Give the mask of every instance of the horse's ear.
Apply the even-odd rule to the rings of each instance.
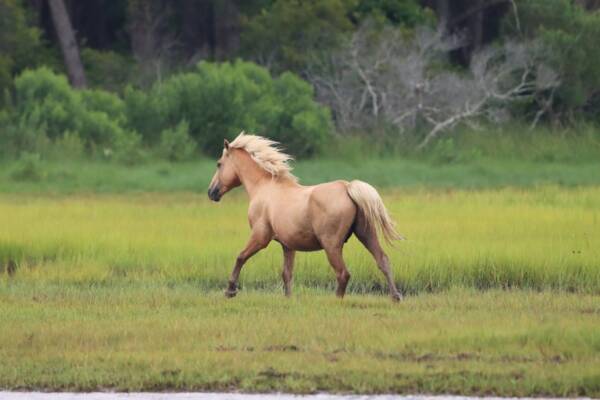
[[[224,146],[225,150],[228,150],[229,148],[229,141],[226,139],[224,139]]]

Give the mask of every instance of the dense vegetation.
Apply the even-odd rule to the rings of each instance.
[[[140,159],[145,144],[172,160],[182,160],[193,155],[193,147],[197,145],[209,154],[217,154],[226,132],[238,132],[244,130],[274,132],[271,137],[287,143],[302,156],[313,154],[329,133],[330,119],[328,111],[313,101],[311,86],[289,72],[275,79],[263,68],[251,63],[239,61],[232,63],[217,64],[200,63],[195,70],[173,76],[144,91],[127,86],[122,96],[99,89],[73,90],[64,76],[57,75],[44,67],[33,71],[27,70],[15,78],[15,99],[12,109],[3,117],[2,151],[5,156],[23,151],[41,154],[64,151],[75,157],[85,151],[89,154],[131,162]]]
[[[404,0],[378,0],[292,1],[272,0],[191,2],[186,0],[141,2],[136,0],[64,2],[77,40],[85,82],[73,83],[72,64],[61,59],[62,32],[53,17],[54,9],[45,2],[0,0],[0,155],[3,159],[83,157],[132,163],[157,157],[180,162],[201,155],[216,155],[223,137],[231,137],[242,130],[260,133],[282,141],[295,156],[305,157],[338,149],[340,138],[360,141],[363,148],[378,154],[414,153],[418,145],[427,152],[447,141],[444,136],[460,137],[463,127],[515,122],[525,130],[538,125],[549,136],[558,136],[567,129],[579,136],[583,122],[596,143],[600,77],[596,67],[600,49],[595,44],[600,20],[595,1],[549,0],[455,2]],[[390,47],[390,37],[408,48],[420,49],[417,53],[401,53]],[[437,26],[440,34],[432,41],[422,32]],[[477,86],[477,82],[494,82],[497,86]]]

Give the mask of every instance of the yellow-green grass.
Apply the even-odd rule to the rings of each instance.
[[[187,283],[206,290],[224,287],[236,255],[243,247],[249,233],[246,214],[246,194],[239,191],[222,199],[220,204],[209,203],[205,196],[190,194],[85,195],[46,197],[27,195],[0,195],[0,279],[5,282],[25,282],[30,285],[52,283],[85,285],[119,285],[137,283],[177,285]],[[510,189],[479,191],[386,191],[383,197],[398,224],[398,230],[409,239],[388,250],[397,282],[405,293],[442,290],[452,287],[553,289],[600,294],[600,188],[576,188],[540,187],[532,189]],[[282,257],[280,246],[276,242],[250,260],[242,272],[241,283],[243,288],[279,289]],[[371,257],[353,237],[345,248],[345,255],[352,277],[349,289],[353,292],[381,292],[384,282]],[[295,270],[295,284],[308,287],[334,288],[334,276],[322,252],[299,254]]]
[[[198,390],[378,392],[488,394],[505,395],[600,396],[600,188],[540,188],[478,191],[385,191],[384,199],[408,240],[388,249],[398,283],[407,296],[405,301],[395,305],[386,296],[383,280],[367,252],[352,238],[344,251],[352,276],[350,292],[342,302],[333,296],[334,277],[322,253],[299,254],[295,271],[295,291],[291,300],[283,297],[280,284],[281,252],[276,243],[249,261],[242,273],[242,290],[236,299],[226,300],[222,293],[235,257],[248,236],[245,195],[239,191],[215,204],[196,194],[73,195],[69,196],[0,195],[0,389],[84,390]]]
[[[600,396],[600,297],[592,295],[512,290],[477,291],[457,288],[444,293],[412,295],[398,305],[381,296],[352,294],[341,301],[321,290],[301,289],[290,299],[282,299],[279,294],[250,290],[229,301],[219,291],[203,292],[191,285],[82,288],[49,284],[42,290],[25,284],[3,282],[0,287],[0,389],[84,390],[219,390],[311,392],[320,391],[367,393],[384,392],[409,393],[450,393],[513,396]]]

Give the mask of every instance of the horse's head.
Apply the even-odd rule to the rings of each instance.
[[[217,203],[225,193],[241,184],[241,182],[238,176],[233,159],[233,152],[229,148],[229,142],[225,139],[223,153],[217,164],[217,169],[212,179],[208,189],[208,197]]]

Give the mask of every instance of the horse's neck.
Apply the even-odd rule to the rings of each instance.
[[[271,176],[266,171],[261,168],[248,156],[241,156],[237,163],[237,173],[240,180],[246,191],[251,199],[258,193],[265,184],[271,180]]]

